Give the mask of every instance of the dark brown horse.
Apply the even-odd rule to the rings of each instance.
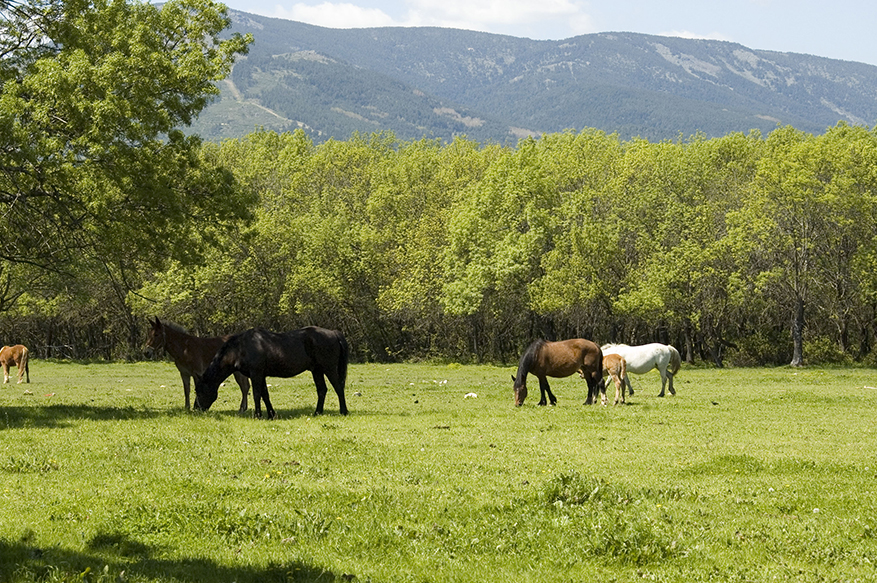
[[[18,369],[18,383],[22,383],[22,378],[25,373],[29,384],[29,364],[28,366],[29,354],[28,349],[22,344],[11,346],[3,346],[0,350],[0,363],[2,365],[4,376],[4,384],[8,383],[10,366],[16,366]]]
[[[339,400],[340,414],[348,415],[344,392],[346,382],[349,352],[347,341],[341,332],[315,327],[309,327],[281,334],[258,328],[254,328],[233,336],[221,347],[201,377],[195,381],[196,395],[195,408],[207,411],[217,397],[219,384],[233,372],[243,373],[252,380],[255,417],[262,417],[260,401],[264,401],[268,417],[273,419],[277,416],[269,398],[266,380],[268,376],[287,378],[295,376],[307,370],[311,371],[317,390],[318,401],[314,415],[322,414],[327,392],[327,387],[324,376],[332,383]]]
[[[605,400],[605,385],[603,381],[602,362],[602,351],[595,343],[584,339],[572,339],[564,341],[552,342],[538,340],[532,343],[523,354],[520,360],[517,374],[513,377],[515,406],[522,406],[527,396],[526,378],[528,373],[539,378],[541,397],[539,405],[547,405],[546,393],[552,406],[556,404],[556,399],[550,388],[546,377],[563,378],[578,372],[588,383],[588,397],[584,404],[591,404],[596,401],[598,393],[602,393]]]
[[[219,349],[230,336],[218,337],[199,337],[188,334],[182,328],[175,324],[163,322],[156,317],[151,323],[144,349],[148,357],[152,357],[152,351],[163,351],[170,355],[179,371],[183,385],[186,410],[190,409],[190,379],[200,377],[204,372]],[[241,390],[242,397],[239,411],[243,412],[247,410],[247,398],[249,390],[249,381],[244,374],[235,373],[235,378]]]

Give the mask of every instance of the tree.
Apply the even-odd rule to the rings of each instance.
[[[249,201],[236,190],[232,176],[201,155],[199,138],[186,136],[177,128],[190,124],[217,91],[214,82],[228,74],[235,55],[246,51],[251,39],[236,35],[225,41],[217,37],[230,23],[224,6],[208,0],[172,0],[160,8],[150,4],[123,0],[0,0],[0,199],[4,220],[0,225],[0,260],[9,263],[29,263],[44,270],[71,273],[79,261],[95,261],[116,272],[117,280],[137,262],[156,266],[169,257],[192,259],[202,247],[210,225],[246,216]]]

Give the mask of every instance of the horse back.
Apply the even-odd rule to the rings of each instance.
[[[603,356],[603,372],[604,376],[608,374],[613,377],[623,378],[626,373],[626,365],[625,360],[620,354],[607,354]]]
[[[307,370],[325,373],[334,373],[346,379],[348,349],[346,341],[340,332],[316,327],[307,327],[302,329],[279,333],[257,328],[238,335],[240,344],[227,358],[235,359],[237,369],[249,376],[248,372],[260,373],[264,375],[286,378],[295,376]],[[231,339],[223,348],[233,344]]]
[[[6,364],[8,366],[21,366],[21,364],[27,365],[28,359],[28,350],[24,345],[18,344],[20,345],[8,346],[3,346],[0,350],[0,363]]]
[[[652,343],[637,346],[622,345],[607,345],[603,347],[604,354],[618,354],[625,359],[627,371],[636,374],[644,374],[654,368],[665,371],[671,359],[671,349],[666,345],[658,343]]]
[[[602,353],[600,347],[590,340],[579,338],[555,342],[546,342],[542,347],[537,358],[537,364],[534,368],[546,376],[550,376],[558,378],[569,376],[581,370],[595,378],[602,377]]]

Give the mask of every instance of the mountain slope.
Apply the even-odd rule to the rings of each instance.
[[[219,100],[205,111],[195,129],[210,139],[240,135],[259,125],[280,130],[303,127],[319,142],[330,137],[345,139],[354,131],[392,130],[401,138],[439,137],[446,140],[462,133],[481,141],[513,142],[522,135],[594,127],[626,137],[638,135],[657,140],[702,132],[711,136],[756,129],[767,132],[784,123],[817,134],[840,120],[869,126],[877,122],[877,67],[804,55],[753,50],[734,43],[619,33],[586,35],[560,41],[540,41],[460,30],[431,28],[330,29],[232,11],[235,32],[252,32],[256,40],[248,57],[239,60]]]

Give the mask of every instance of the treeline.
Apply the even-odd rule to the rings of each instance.
[[[208,234],[213,245],[197,264],[173,264],[160,272],[143,270],[140,281],[88,287],[41,298],[26,296],[5,317],[5,326],[38,345],[55,346],[97,341],[92,331],[101,329],[105,356],[136,356],[147,316],[156,315],[181,323],[197,334],[226,333],[257,325],[282,330],[313,324],[343,329],[359,360],[443,359],[510,362],[535,338],[587,337],[598,342],[672,342],[688,360],[737,365],[874,362],[877,307],[877,130],[840,124],[817,136],[782,126],[766,136],[756,133],[667,141],[625,140],[592,129],[522,140],[514,149],[466,140],[401,142],[387,134],[360,135],[316,145],[303,133],[256,132],[242,139],[204,145],[203,155],[234,174],[243,193],[257,193],[260,201],[250,220]]]

